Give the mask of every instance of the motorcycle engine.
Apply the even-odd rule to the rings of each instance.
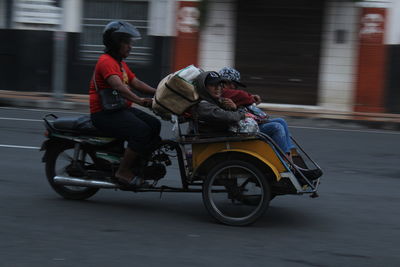
[[[146,180],[159,180],[163,178],[166,174],[166,169],[164,165],[160,163],[154,163],[150,165],[143,168],[142,173],[142,177]]]

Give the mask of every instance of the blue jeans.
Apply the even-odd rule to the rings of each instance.
[[[281,118],[276,118],[268,121],[267,123],[261,124],[259,126],[261,132],[270,136],[285,153],[289,153],[291,148],[295,148],[295,147],[290,138],[290,133],[288,127],[288,126],[285,120]]]

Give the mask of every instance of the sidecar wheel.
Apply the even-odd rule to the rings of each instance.
[[[250,162],[238,159],[226,161],[216,164],[211,170],[204,181],[203,188],[203,201],[206,208],[210,215],[220,222],[224,224],[235,226],[241,226],[248,225],[253,223],[264,214],[268,207],[271,198],[270,185],[265,175],[258,169],[257,165]]]
[[[66,146],[61,146],[49,148],[47,161],[46,162],[46,175],[49,182],[52,188],[60,195],[66,199],[77,200],[83,200],[89,198],[98,192],[99,188],[94,188],[75,186],[66,186],[54,183],[54,176],[59,175],[69,176],[66,174],[66,170],[70,164],[74,150],[73,145],[64,145]],[[92,161],[92,160],[88,153],[86,153],[82,164],[85,164],[86,161]]]

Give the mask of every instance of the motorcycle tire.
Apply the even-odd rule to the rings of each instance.
[[[48,151],[47,150],[48,156],[46,162],[46,175],[49,183],[52,188],[60,195],[65,199],[76,200],[84,200],[89,198],[94,195],[98,192],[99,188],[82,187],[68,186],[61,185],[54,182],[54,178],[56,175],[56,168],[57,162],[67,150],[74,150],[73,144],[66,144],[62,145],[50,147]],[[89,153],[86,154],[89,156]]]
[[[233,159],[226,161],[222,161],[214,166],[209,172],[203,184],[203,202],[209,214],[221,223],[233,226],[245,226],[253,223],[263,215],[268,208],[271,197],[271,191],[269,183],[262,171],[258,169],[256,165],[251,162],[245,161],[241,159]],[[250,208],[248,213],[240,214],[234,212],[230,212],[229,208],[225,210],[224,208],[229,206],[230,200],[224,196],[221,190],[224,186],[229,192],[229,188],[233,188],[233,195],[238,192],[237,181],[234,179],[218,178],[222,175],[231,173],[231,169],[233,174],[234,172],[244,173],[252,177],[249,181],[253,184],[255,184],[258,192],[257,196],[247,196],[239,194],[236,198],[232,198],[231,202],[233,209],[246,207]],[[214,198],[213,191],[217,192],[214,196],[221,195],[221,198]],[[223,203],[220,205],[216,202]]]

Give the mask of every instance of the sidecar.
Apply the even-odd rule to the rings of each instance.
[[[150,187],[125,188],[113,179],[124,151],[123,141],[104,135],[92,126],[88,116],[68,118],[59,118],[52,113],[44,117],[47,138],[42,147],[45,152],[42,160],[46,165],[46,174],[51,187],[64,198],[77,200],[91,197],[100,189],[117,189],[136,192],[185,192],[202,193],[204,205],[210,214],[219,222],[230,225],[247,225],[253,223],[264,214],[273,198],[280,195],[293,194],[301,195],[306,194],[316,198],[322,172],[319,167],[305,152],[297,142],[293,140],[297,147],[296,154],[293,155],[293,161],[289,160],[271,138],[261,133],[227,133],[223,135],[210,135],[200,134],[195,131],[188,133],[182,129],[184,124],[176,117],[173,118],[175,137],[169,140],[163,140],[148,159],[143,161],[140,166],[144,178],[150,182]],[[161,180],[166,176],[166,167],[171,164],[170,157],[176,157],[179,165],[179,171],[182,187],[173,187],[161,184]],[[315,175],[312,179],[304,175],[304,170],[313,169]]]
[[[262,133],[228,134],[222,136],[198,134],[182,135],[178,127],[178,142],[183,149],[187,169],[187,184],[193,184],[200,183],[202,187],[203,202],[209,213],[219,222],[230,225],[246,225],[255,222],[267,209],[271,200],[278,195],[294,194],[299,195],[308,194],[312,197],[316,197],[322,171],[320,167],[311,159],[296,141],[292,138],[297,148],[293,153],[293,159],[289,160],[284,153],[269,136]],[[303,174],[304,170],[312,170],[313,175],[311,179]]]

